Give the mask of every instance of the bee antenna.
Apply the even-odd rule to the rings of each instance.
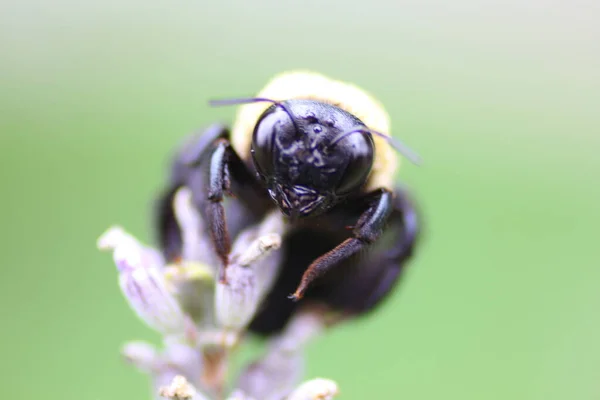
[[[377,131],[365,127],[344,132],[337,136],[333,138],[327,146],[328,148],[333,147],[339,142],[346,137],[352,134],[357,133],[369,133],[380,137],[386,140],[388,144],[402,155],[407,158],[410,162],[416,165],[421,165],[422,163],[421,157],[414,151],[409,147],[400,141],[394,138]]]
[[[298,127],[292,113],[289,110],[282,102],[266,98],[256,97],[251,98],[238,98],[226,99],[210,100],[209,105],[213,107],[248,104],[263,102],[268,102],[280,107],[287,113],[295,128],[298,129]]]
[[[256,97],[252,98],[242,98],[222,99],[210,100],[209,103],[210,106],[214,107],[245,104],[263,102],[269,102],[277,105],[281,105],[281,103],[277,101],[271,99],[265,98]]]

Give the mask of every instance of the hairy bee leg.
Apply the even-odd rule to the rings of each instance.
[[[205,209],[210,234],[217,253],[222,262],[223,267],[220,272],[220,280],[225,280],[224,272],[228,264],[228,259],[231,248],[231,240],[229,235],[223,202],[225,195],[232,196],[231,187],[233,181],[238,184],[239,188],[244,191],[245,200],[255,204],[256,209],[260,207],[261,189],[257,181],[239,156],[232,147],[228,139],[220,138],[214,144],[213,151],[209,161],[208,182],[208,202]]]
[[[354,312],[359,313],[367,311],[375,307],[389,293],[400,277],[405,265],[412,256],[419,233],[419,219],[413,203],[405,190],[398,188],[395,193],[393,220],[390,220],[390,225],[395,224],[399,225],[401,233],[391,249],[383,252],[381,256],[375,258],[377,264],[381,265],[381,271],[373,282],[364,293],[360,293],[360,288],[367,279],[363,279],[358,284],[359,288],[351,287],[347,289],[348,296],[358,300],[352,308]],[[371,265],[367,265],[363,270],[368,271],[373,269]]]
[[[228,137],[229,131],[225,125],[217,123],[210,126],[201,132],[193,135],[186,139],[181,147],[176,153],[171,163],[169,182],[159,195],[154,208],[154,224],[157,234],[157,239],[162,252],[166,260],[171,261],[181,257],[182,241],[181,234],[173,208],[173,200],[176,193],[183,185],[191,188],[195,204],[201,203],[206,192],[202,179],[197,170],[201,160],[210,148],[211,144],[221,137]]]
[[[230,176],[228,169],[228,157],[227,149],[230,143],[225,139],[219,139],[216,143],[210,159],[209,172],[208,195],[208,202],[206,210],[210,234],[216,251],[224,266],[228,265],[228,258],[231,248],[231,242],[227,228],[224,208],[222,203],[225,193],[229,192],[230,188],[230,180],[226,177]]]
[[[380,237],[383,229],[393,209],[393,193],[385,189],[381,189],[366,196],[373,196],[373,204],[363,212],[353,230],[353,237],[347,239],[339,245],[313,262],[303,274],[301,281],[294,294],[289,297],[295,301],[300,300],[311,283],[313,281],[325,273],[341,261],[348,258],[375,241]]]

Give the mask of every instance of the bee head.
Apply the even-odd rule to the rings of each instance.
[[[369,128],[358,118],[344,109],[331,104],[314,100],[297,99],[278,101],[266,98],[242,98],[210,101],[215,106],[266,102],[273,103],[259,117],[252,133],[251,154],[258,177],[266,187],[269,194],[283,213],[292,218],[315,216],[327,211],[348,196],[360,191],[370,175],[375,157],[375,147],[372,135],[380,136],[411,161],[417,164],[421,161],[418,156],[400,142],[384,134]]]
[[[271,106],[261,115],[254,129],[251,149],[253,162],[260,178],[268,189],[270,195],[284,214],[293,218],[318,215],[334,206],[341,199],[359,190],[365,182],[371,171],[374,157],[374,143],[367,127],[355,116],[333,105],[310,100],[288,100]]]

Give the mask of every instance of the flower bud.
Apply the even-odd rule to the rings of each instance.
[[[186,317],[179,304],[171,293],[167,290],[167,285],[160,267],[156,252],[143,246],[134,238],[119,228],[113,228],[106,232],[98,241],[100,249],[113,249],[113,256],[119,272],[119,283],[122,291],[130,306],[147,325],[164,335],[185,334],[187,326]]]

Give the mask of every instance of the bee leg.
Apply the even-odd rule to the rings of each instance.
[[[394,206],[393,212],[389,219],[388,232],[394,239],[392,243],[374,251],[372,255],[364,260],[365,265],[360,268],[361,274],[345,287],[341,288],[340,298],[347,309],[351,310],[352,314],[359,314],[370,310],[377,306],[386,295],[390,293],[392,288],[400,278],[407,263],[412,256],[419,236],[419,219],[413,203],[405,190],[399,188],[395,191]]]
[[[211,145],[219,138],[227,137],[229,133],[227,127],[221,124],[213,124],[201,132],[186,138],[181,148],[176,153],[171,163],[169,182],[159,195],[154,208],[154,224],[157,234],[157,240],[165,258],[169,262],[181,257],[182,241],[180,230],[173,207],[173,200],[176,193],[181,187],[186,186],[190,188],[196,205],[202,202],[206,192],[203,178],[199,166],[203,157],[211,150]]]
[[[228,128],[221,124],[213,124],[201,133],[186,140],[172,162],[169,184],[159,196],[156,207],[155,227],[158,232],[158,238],[164,257],[170,262],[181,257],[182,245],[182,237],[173,207],[174,196],[181,187],[187,187],[191,190],[193,204],[205,222],[215,250],[222,262],[223,267],[227,265],[231,245],[223,201],[225,196],[233,196],[232,192],[239,193],[239,204],[228,208],[233,214],[235,224],[232,232],[235,234],[245,223],[249,223],[262,217],[270,205],[258,181],[242,160],[230,145]]]
[[[238,190],[242,195],[240,200],[246,204],[251,205],[252,209],[259,214],[266,212],[266,208],[261,209],[265,197],[259,182],[232,147],[228,139],[220,138],[215,142],[213,151],[209,161],[208,170],[208,189],[207,202],[204,210],[211,238],[223,267],[220,272],[220,280],[225,281],[225,269],[229,262],[228,258],[231,248],[231,240],[229,235],[223,202],[225,195],[233,196],[231,184],[235,184],[236,194]]]
[[[225,216],[225,211],[222,203],[225,195],[230,193],[230,187],[231,183],[228,162],[228,152],[229,142],[225,139],[219,139],[216,143],[210,159],[208,174],[209,172],[208,185],[208,202],[205,210],[208,221],[209,230],[216,252],[225,267],[228,263],[228,258],[231,248],[231,242],[228,231]]]
[[[340,262],[348,258],[374,242],[380,237],[384,227],[393,209],[393,196],[392,192],[386,189],[381,189],[368,195],[372,200],[367,210],[363,212],[353,230],[353,237],[347,239],[330,251],[320,257],[312,263],[304,273],[300,283],[294,294],[289,297],[296,302],[301,299],[311,283],[313,281],[328,271]]]

